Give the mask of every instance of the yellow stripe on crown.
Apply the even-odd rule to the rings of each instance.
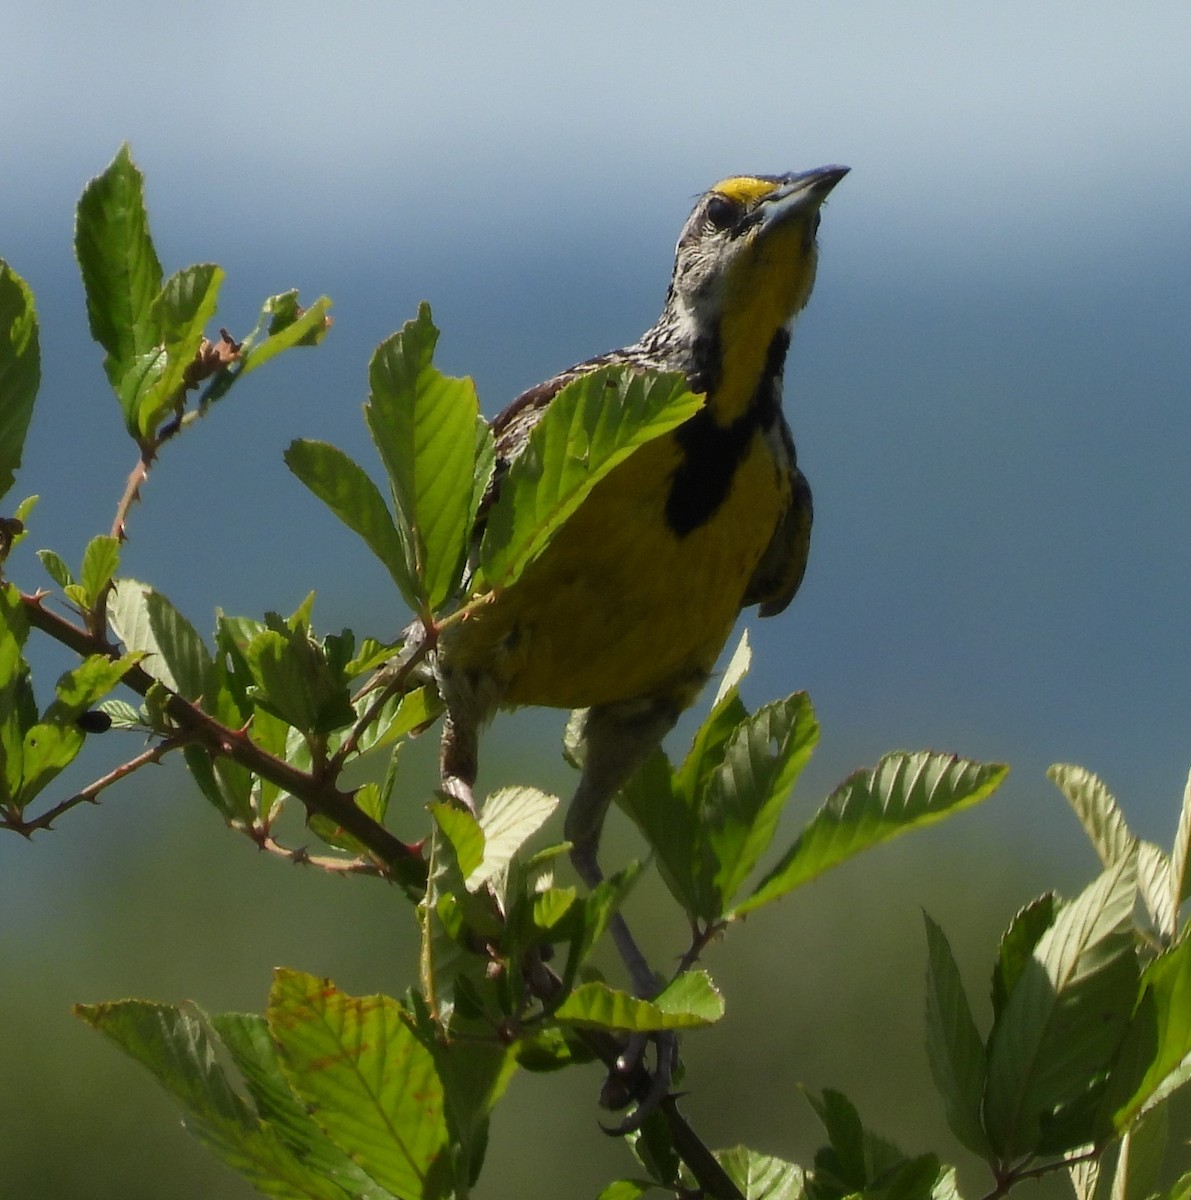
[[[744,176],[727,178],[716,184],[712,190],[730,199],[750,205],[754,205],[780,185],[776,181]]]

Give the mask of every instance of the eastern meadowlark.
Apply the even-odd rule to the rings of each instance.
[[[542,705],[586,710],[583,720],[584,759],[565,829],[576,870],[589,887],[602,879],[596,856],[601,828],[612,797],[666,734],[706,681],[742,608],[757,605],[763,617],[784,611],[801,583],[807,559],[812,518],[811,495],[781,408],[783,371],[793,318],[807,303],[815,277],[820,207],[848,168],[832,166],[799,174],[727,177],[701,197],[679,235],[672,278],[660,318],[634,345],[588,360],[523,393],[491,423],[498,453],[494,489],[561,386],[583,373],[609,364],[685,372],[692,390],[706,394],[705,406],[677,429],[640,447],[602,481],[517,582],[465,621],[444,631],[438,649],[437,675],[447,710],[441,756],[443,789],[471,807],[479,731],[500,706]],[[658,984],[620,920],[611,928],[637,991],[649,995]]]

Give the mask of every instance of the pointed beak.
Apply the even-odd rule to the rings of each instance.
[[[781,177],[781,182],[760,204],[757,211],[762,218],[763,227],[810,215],[818,209],[831,191],[849,171],[849,167],[833,165]]]

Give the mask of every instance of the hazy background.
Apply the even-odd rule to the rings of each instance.
[[[824,725],[821,745],[799,788],[803,817],[848,772],[895,748],[933,747],[1012,763],[1010,785],[981,811],[884,851],[751,921],[707,956],[730,1001],[722,1029],[688,1040],[692,1115],[710,1140],[808,1158],[819,1137],[795,1084],[843,1087],[872,1124],[911,1150],[936,1149],[963,1162],[968,1195],[988,1189],[948,1136],[922,1064],[923,906],[953,934],[974,1002],[983,1004],[994,941],[1015,908],[1048,885],[1078,890],[1095,867],[1044,767],[1075,760],[1102,773],[1139,832],[1169,845],[1191,754],[1191,506],[1187,498],[1191,285],[1191,9],[1182,1],[1131,4],[642,3],[481,5],[7,2],[0,54],[0,253],[34,287],[43,324],[44,388],[15,495],[43,494],[12,575],[26,588],[43,581],[31,549],[49,545],[75,563],[90,533],[105,530],[133,457],[87,330],[70,238],[78,192],[127,138],[146,176],[153,229],[165,270],[213,259],[229,270],[219,322],[242,336],[266,295],[291,287],[333,297],[336,326],[322,349],[287,355],[166,452],[133,518],[123,571],[155,582],[205,631],[214,612],[289,611],[314,587],[319,625],[392,636],[402,620],[386,577],[285,470],[280,452],[294,436],[329,438],[372,465],[360,412],[370,349],[429,299],[442,332],[439,365],[475,377],[489,415],[542,376],[634,337],[657,315],[675,237],[695,195],[724,174],[850,164],[823,217],[820,283],[795,337],[786,400],[818,508],[812,564],[799,600],[780,620],[754,623],[753,703],[806,687]],[[353,991],[400,990],[411,977],[409,913],[377,883],[326,879],[256,856],[166,767],[34,840],[0,843],[0,1195],[6,1197],[241,1197],[250,1193],[190,1139],[146,1075],[69,1016],[69,1003],[131,996],[260,1010],[276,963],[327,974]],[[625,1148],[598,1135],[590,1080],[519,1078],[495,1129],[482,1197],[590,1195],[630,1164]],[[554,747],[561,716],[528,713],[499,721],[485,748],[486,777],[570,786]],[[428,743],[402,782],[413,814],[430,786]],[[668,914],[648,936],[656,956],[672,953],[683,932]],[[640,853],[629,834],[608,845],[609,862]],[[38,648],[37,665],[52,675],[66,659]],[[542,1135],[529,1147],[515,1109]],[[98,746],[97,773],[122,747]],[[636,908],[670,910],[648,890]]]

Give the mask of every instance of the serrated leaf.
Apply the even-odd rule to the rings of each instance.
[[[23,771],[19,795],[16,799],[17,807],[23,809],[77,756],[85,741],[85,736],[75,723],[60,725],[55,723],[39,722],[25,733],[22,750]]]
[[[959,1141],[978,1156],[986,1157],[990,1148],[981,1123],[981,1111],[986,1065],[985,1047],[976,1027],[958,969],[949,944],[941,928],[924,912],[928,949],[926,1008],[927,1048],[932,1077],[943,1099],[948,1125]]]
[[[431,320],[429,305],[421,304],[417,318],[379,345],[369,367],[370,393],[364,415],[388,474],[397,512],[397,525],[404,545],[406,568],[417,590],[418,612],[438,610],[454,591],[461,575],[470,539],[476,468],[478,399],[471,379],[446,377],[431,364],[438,333]]]
[[[1132,912],[1136,896],[1135,857],[1130,855],[1111,866],[1078,897],[1063,908],[1037,944],[994,1025],[989,1044],[983,1120],[990,1142],[1002,1162],[1039,1152],[1058,1153],[1092,1140],[1090,1124],[1095,1110],[1088,1110],[1086,1127],[1065,1128],[1062,1139],[1051,1127],[1064,1109],[1086,1101],[1091,1086],[1102,1083],[1120,1045],[1136,996],[1138,973],[1132,938]]]
[[[66,562],[54,551],[47,549],[37,550],[37,556],[46,571],[57,585],[64,589],[74,584],[74,578]]]
[[[285,1079],[277,1048],[270,1035],[264,1018],[255,1014],[221,1014],[209,1021],[243,1077],[245,1085],[259,1115],[303,1164],[317,1175],[342,1189],[343,1194],[365,1200],[385,1200],[392,1195],[377,1184],[341,1149],[332,1142],[293,1093]]]
[[[485,852],[485,838],[480,823],[473,814],[456,803],[448,801],[435,801],[427,806],[434,820],[453,848],[461,876],[468,881],[469,890],[476,890],[470,883],[470,877],[480,868]]]
[[[267,1013],[268,1028],[279,1047],[283,1070],[289,1083],[333,1141],[347,1151],[369,1176],[396,1196],[433,1200],[451,1195],[454,1184],[449,1152],[450,1141],[444,1109],[444,1092],[432,1056],[411,1029],[409,1019],[395,999],[380,995],[358,998],[345,994],[326,981],[298,972],[279,970],[275,976]]]
[[[376,485],[361,467],[335,446],[318,441],[298,440],[291,443],[284,455],[287,466],[346,525],[360,536],[386,568],[411,608],[417,605],[417,587],[407,565],[402,542],[389,509]]]
[[[1112,1124],[1116,1131],[1123,1132],[1145,1107],[1191,1077],[1191,939],[1185,937],[1173,947],[1153,960],[1142,973],[1137,1004],[1114,1071],[1106,1103],[1112,1111]]]
[[[1136,849],[1136,838],[1129,830],[1115,799],[1098,776],[1074,764],[1055,764],[1048,769],[1047,774],[1069,802],[1105,867],[1109,867]]]
[[[243,654],[254,681],[253,702],[306,734],[325,734],[353,723],[355,718],[345,680],[328,660],[327,649],[314,641],[304,623],[282,625],[275,621],[273,626],[259,633],[244,647]]]
[[[652,1001],[644,1000],[600,982],[585,983],[574,989],[552,1014],[556,1019],[584,1028],[596,1028],[634,1033],[643,1033],[704,1027],[717,1021],[723,1014],[723,999],[704,972],[688,972]],[[676,984],[685,979],[689,974],[691,981],[676,989]]]
[[[886,1139],[865,1128],[855,1107],[845,1095],[833,1089],[824,1089],[821,1098],[805,1087],[801,1090],[827,1131],[830,1146],[815,1155],[814,1192],[817,1196],[841,1196],[867,1191],[871,1185],[909,1161],[901,1150]]]
[[[855,773],[831,795],[786,854],[746,901],[735,908],[735,915],[743,915],[790,892],[857,853],[914,828],[928,825],[985,799],[1003,780],[1009,768],[999,764],[984,764],[936,752],[900,753],[885,756],[874,770]]]
[[[99,705],[100,711],[106,713],[111,720],[113,729],[147,731],[147,726],[142,715],[135,706],[123,700],[109,699]]]
[[[1149,841],[1139,840],[1137,844],[1137,866],[1139,891],[1156,929],[1164,938],[1172,938],[1176,927],[1176,912],[1172,905],[1171,866],[1164,850]]]
[[[117,570],[120,562],[120,547],[117,539],[108,535],[96,535],[88,544],[84,553],[79,580],[85,594],[85,607],[89,609],[93,607]]]
[[[488,796],[480,813],[479,824],[484,836],[482,861],[465,873],[468,890],[476,890],[506,868],[514,856],[531,836],[537,832],[558,807],[558,798],[531,787],[511,787],[497,790]]]
[[[701,408],[704,399],[690,391],[682,374],[641,374],[624,367],[603,367],[583,375],[565,385],[552,400],[531,433],[524,450],[513,461],[487,518],[480,554],[483,575],[491,587],[510,587],[543,549],[559,527],[577,509],[595,485],[641,445],[677,427]]]
[[[1166,1152],[1169,1127],[1169,1105],[1159,1104],[1139,1116],[1122,1137],[1114,1170],[1110,1200],[1147,1200],[1155,1194]]]
[[[245,342],[239,374],[246,374],[258,368],[279,354],[295,346],[317,345],[329,330],[331,323],[328,313],[331,306],[331,300],[323,295],[308,307],[302,308],[298,303],[298,292],[294,290],[269,298],[262,308],[260,326],[267,326],[267,335],[263,341]]]
[[[13,272],[6,262],[0,259],[0,498],[10,490],[22,459],[23,449],[40,381],[39,325],[32,293],[20,276]]]
[[[772,841],[781,810],[818,740],[819,728],[805,693],[800,693],[763,707],[740,724],[727,740],[722,763],[707,777],[705,794],[700,798],[700,829],[716,866],[711,882],[712,904],[700,916],[707,920],[719,919]]]
[[[746,1200],[800,1200],[808,1193],[805,1172],[797,1164],[751,1150],[742,1145],[733,1148],[716,1152],[715,1157]]]
[[[0,801],[14,805],[18,802],[24,770],[24,735],[38,722],[38,711],[32,685],[30,668],[23,656],[22,649],[29,633],[29,624],[17,587],[0,582]]]
[[[991,993],[994,1017],[999,1016],[1022,972],[1030,961],[1036,945],[1053,922],[1062,904],[1052,891],[1042,895],[1022,908],[1014,917],[1000,940],[997,960],[994,966]]]
[[[202,695],[211,663],[208,651],[192,625],[164,596],[139,581],[125,578],[117,581],[108,597],[108,619],[114,633],[129,651],[141,652],[145,669],[169,689],[188,699],[196,699]]]
[[[1191,895],[1191,775],[1189,775],[1184,791],[1179,821],[1170,859],[1171,910],[1175,917],[1170,933],[1172,937],[1177,930],[1177,915],[1181,906]]]
[[[147,1068],[187,1113],[186,1127],[220,1158],[264,1194],[284,1200],[343,1200],[354,1195],[296,1159],[273,1128],[261,1122],[246,1102],[239,1097],[218,1060],[219,1044],[198,1009],[191,1015],[169,1006],[134,1000],[75,1007],[75,1014],[113,1041],[123,1051]]]
[[[86,185],[77,209],[75,248],[85,289],[91,335],[107,352],[104,366],[116,391],[137,360],[152,352],[160,339],[150,309],[162,285],[162,270],[151,239],[143,196],[143,176],[134,164],[126,143],[106,170]]]
[[[163,417],[183,402],[185,377],[199,350],[206,326],[213,319],[217,306],[219,293],[225,274],[217,264],[196,264],[177,272],[168,279],[152,303],[150,317],[164,352],[161,360],[151,377],[145,377],[138,385],[134,401],[129,401],[126,413],[135,402],[135,427],[130,429],[134,436],[147,437],[153,432]]]
[[[568,955],[563,977],[564,986],[570,989],[577,977],[579,969],[593,946],[604,933],[611,918],[619,909],[642,874],[642,864],[634,862],[605,879],[582,898],[582,902],[574,904],[560,928],[560,934],[568,938]]]

